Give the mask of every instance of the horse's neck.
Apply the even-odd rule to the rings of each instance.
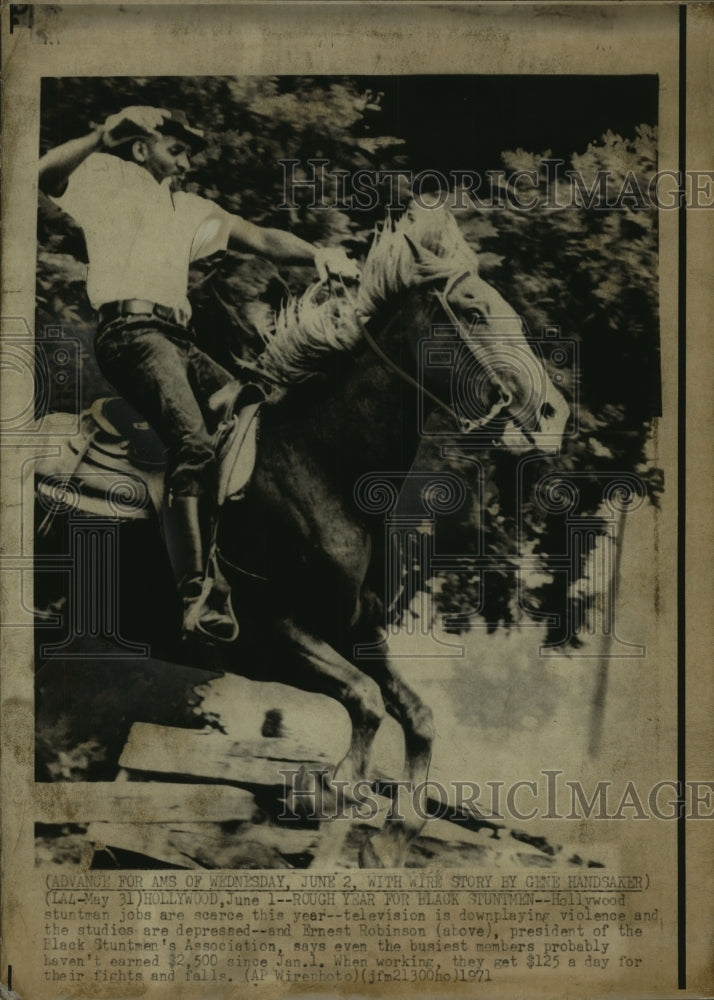
[[[396,371],[373,353],[371,348],[366,344],[355,360],[355,365],[350,377],[346,379],[343,388],[344,406],[340,406],[340,400],[336,400],[336,416],[344,433],[354,436],[356,460],[361,472],[383,469],[400,470],[410,468],[418,445],[417,422],[417,393],[414,385],[398,375]],[[362,449],[358,450],[358,440],[362,441]],[[398,355],[395,361],[399,365]]]
[[[353,483],[363,472],[383,470],[405,471],[411,466],[418,444],[417,413],[417,391],[414,385],[401,377],[364,342],[350,357],[337,359],[337,370],[325,381],[308,383],[291,391],[269,416],[274,443],[285,442],[286,446],[303,449],[313,464],[316,460],[323,465],[325,474],[331,478],[337,468],[345,483]],[[384,350],[400,364],[393,345],[384,345]]]

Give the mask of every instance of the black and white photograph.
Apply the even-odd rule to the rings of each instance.
[[[484,23],[470,69],[463,38],[452,69],[441,58],[399,59],[290,58],[277,73],[275,59],[195,60],[108,57],[104,75],[59,52],[65,10],[12,7],[11,35],[54,50],[36,76],[33,170],[3,183],[33,186],[23,278],[34,283],[34,314],[3,308],[3,372],[26,402],[4,412],[5,456],[12,456],[21,541],[3,611],[6,660],[22,671],[16,743],[31,787],[21,828],[32,843],[27,877],[43,888],[34,921],[42,998],[127,995],[224,997],[243,983],[265,1000],[295,989],[367,996],[394,989],[452,997],[476,986],[509,996],[653,992],[656,981],[687,987],[686,823],[710,818],[712,782],[685,767],[685,608],[683,575],[686,431],[700,397],[684,395],[698,351],[683,356],[686,218],[712,201],[707,164],[683,160],[685,116],[671,89],[683,56],[683,21],[652,14],[651,31],[673,40],[660,59],[609,57],[606,4],[581,17],[590,58],[542,61],[513,26],[502,36]],[[316,46],[350,47],[334,13]],[[23,1000],[21,963],[9,961],[0,981]],[[581,15],[541,11],[566,40]],[[435,36],[443,47],[456,12],[444,4]],[[262,19],[245,5],[245,40]],[[79,11],[72,39],[92,30]],[[154,7],[145,38],[166,18]]]
[[[657,221],[657,77],[408,77],[43,79],[36,326],[44,371],[42,427],[80,421],[47,475],[39,469],[36,513],[37,781],[149,781],[151,798],[177,780],[230,784],[244,791],[222,822],[186,825],[39,831],[42,856],[85,854],[88,837],[97,863],[118,864],[117,854],[205,867],[309,866],[326,858],[343,866],[462,865],[514,854],[525,864],[553,863],[562,844],[527,824],[496,823],[498,810],[457,784],[522,777],[483,747],[529,733],[545,767],[557,760],[552,737],[581,763],[565,779],[582,780],[592,759],[604,767],[622,694],[649,674],[644,630],[620,614],[631,590],[625,536],[628,510],[640,541],[655,529],[664,482],[653,435],[660,404]],[[569,845],[572,865],[604,864]],[[390,781],[409,782],[398,800]],[[69,359],[59,381],[57,355]]]

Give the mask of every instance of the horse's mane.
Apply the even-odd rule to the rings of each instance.
[[[477,272],[478,259],[462,235],[452,214],[443,208],[413,205],[396,224],[389,218],[377,229],[363,268],[358,289],[354,292],[315,284],[299,297],[292,297],[276,315],[273,329],[264,336],[266,346],[254,365],[257,372],[271,384],[284,387],[306,379],[317,372],[324,358],[334,352],[347,352],[354,348],[362,336],[360,321],[367,322],[391,297],[402,289],[449,276],[459,269]]]

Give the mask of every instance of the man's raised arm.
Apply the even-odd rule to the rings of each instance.
[[[98,128],[87,135],[67,142],[51,150],[40,160],[38,179],[40,190],[49,195],[59,197],[65,190],[69,176],[89,155],[102,147],[103,143],[102,130]]]
[[[88,134],[80,138],[71,140],[51,150],[40,159],[38,180],[40,189],[48,195],[59,197],[65,190],[68,179],[75,169],[91,154],[102,148],[111,149],[120,143],[132,138],[144,138],[148,135],[157,135],[156,129],[168,114],[161,109],[137,106],[127,108],[109,117],[103,125],[97,126]]]

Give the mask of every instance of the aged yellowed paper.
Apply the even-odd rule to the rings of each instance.
[[[712,116],[714,21],[708,4],[339,3],[9,4],[3,8],[1,411],[2,997],[42,1000],[76,997],[392,996],[710,996],[712,992],[712,872],[711,498]]]

